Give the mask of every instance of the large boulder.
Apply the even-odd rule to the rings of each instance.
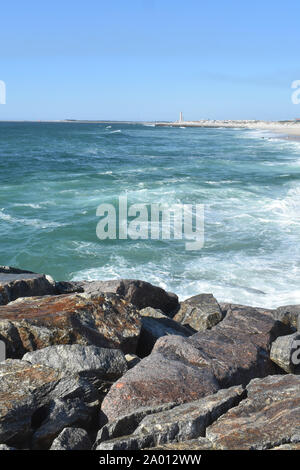
[[[177,405],[174,403],[168,403],[152,407],[148,407],[140,408],[134,411],[128,415],[122,415],[117,417],[115,421],[110,422],[104,425],[99,431],[97,435],[96,441],[94,445],[95,448],[103,442],[134,433],[137,428],[142,420],[147,416],[174,408]]]
[[[50,295],[55,293],[55,284],[52,278],[43,274],[38,274],[9,267],[0,266],[0,305],[5,305],[12,301],[16,300],[18,298],[35,296]]]
[[[57,293],[63,294],[65,293],[80,292],[84,292],[89,295],[98,295],[103,292],[117,294],[121,296],[126,300],[131,303],[139,309],[150,307],[161,310],[166,314],[170,316],[174,315],[179,306],[177,295],[167,292],[161,288],[144,281],[127,279],[117,279],[119,280],[97,281],[60,282],[56,283]]]
[[[102,405],[102,411],[109,421],[116,420],[118,416],[132,413],[135,410],[142,407],[152,407],[173,402],[177,403],[182,403],[188,401],[193,401],[199,398],[216,392],[219,388],[218,384],[212,372],[208,368],[199,367],[191,362],[178,359],[174,354],[172,357],[155,352],[146,357],[133,368],[128,371],[123,377],[113,384],[110,390],[104,399]],[[183,339],[180,336],[175,338]]]
[[[85,294],[64,295],[48,296],[18,300],[8,305],[0,307],[0,339],[6,343],[6,349],[7,357],[20,358],[27,352],[53,345],[77,343],[83,345],[94,345],[100,347],[120,349],[126,353],[135,353],[141,326],[140,318],[136,309],[125,300],[114,294],[106,294],[90,297]]]
[[[51,346],[25,354],[22,360],[35,364],[41,364],[70,373],[76,373],[83,377],[90,379],[96,384],[103,381],[114,381],[121,377],[128,369],[126,360],[123,352],[115,349],[101,348],[92,345],[88,346],[75,344],[71,345],[61,345]]]
[[[300,325],[299,321],[300,317],[300,305],[289,305],[287,306],[283,306],[276,309],[273,314],[276,319],[281,321],[286,324],[292,326],[293,328],[297,329],[298,325]]]
[[[264,314],[248,307],[244,308],[230,308],[224,320],[212,329],[204,332],[197,333],[187,339],[180,336],[164,336],[157,341],[151,354],[129,371],[113,385],[103,402],[102,409],[110,421],[119,414],[125,414],[140,406],[153,406],[163,402],[175,402],[180,403],[193,401],[213,393],[219,389],[241,384],[245,386],[251,379],[277,373],[278,368],[270,359],[270,352],[271,344],[277,337],[291,332],[289,327],[277,321],[268,313]]]
[[[181,302],[179,311],[175,314],[174,320],[192,328],[194,332],[199,331],[203,331],[210,329],[221,321],[223,317],[220,307],[218,303],[212,294],[200,294]]]
[[[209,427],[206,431],[206,437],[210,439],[215,449],[238,450],[264,450],[277,447],[283,444],[300,442],[300,377],[293,375],[271,376],[262,379],[254,379],[247,387],[247,399],[242,401],[238,406],[230,410]]]
[[[187,337],[192,335],[192,331],[179,323],[178,323],[167,316],[160,310],[148,307],[139,311],[142,322],[142,327],[137,350],[138,357],[144,357],[151,353],[152,350],[155,343],[160,337],[168,335],[177,335]]]
[[[98,398],[98,394],[94,387],[89,382],[75,374],[67,375],[61,371],[38,364],[33,365],[24,361],[8,359],[0,364],[0,443],[25,447],[30,446],[31,440],[36,433],[44,436],[41,440],[47,447],[60,432],[65,427],[71,423],[89,426],[95,415]],[[48,419],[51,414],[51,420]]]
[[[273,362],[283,369],[286,373],[300,373],[300,332],[297,332],[291,335],[282,336],[278,338],[272,343],[271,352],[270,356]]]
[[[157,445],[175,441],[184,441],[200,437],[204,437],[207,426],[216,420],[229,409],[237,405],[242,399],[244,395],[244,390],[240,385],[226,390],[221,390],[214,394],[200,400],[174,407],[172,409],[163,411],[145,416],[133,434],[112,439],[103,442],[96,448],[99,450],[121,450],[140,449],[144,447],[153,447]]]
[[[92,443],[87,433],[84,429],[73,427],[75,428],[65,428],[53,442],[51,446],[50,450],[90,450],[92,446]]]

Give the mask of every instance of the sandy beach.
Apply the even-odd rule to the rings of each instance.
[[[168,126],[175,127],[183,127],[228,128],[241,128],[250,129],[267,130],[281,134],[287,138],[300,139],[300,121],[268,121],[246,120],[198,120],[200,121],[164,122],[156,122],[155,126],[162,127]]]

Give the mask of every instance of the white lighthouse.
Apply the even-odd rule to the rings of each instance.
[[[183,114],[184,113],[180,112],[179,123],[182,123],[183,121]]]

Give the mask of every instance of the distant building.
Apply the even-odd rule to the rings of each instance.
[[[180,123],[184,121],[183,118],[183,114],[181,111],[180,114],[179,121]]]

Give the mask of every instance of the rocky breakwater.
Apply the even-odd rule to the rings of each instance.
[[[54,282],[50,277],[3,266],[1,272],[0,340],[5,343],[7,359],[0,364],[0,449],[138,449],[149,448],[182,449],[271,449],[300,448],[300,380],[298,362],[299,324],[300,306],[290,306],[269,310],[239,305],[219,304],[212,294],[200,294],[179,304],[176,295],[143,281],[121,280],[86,282]]]

